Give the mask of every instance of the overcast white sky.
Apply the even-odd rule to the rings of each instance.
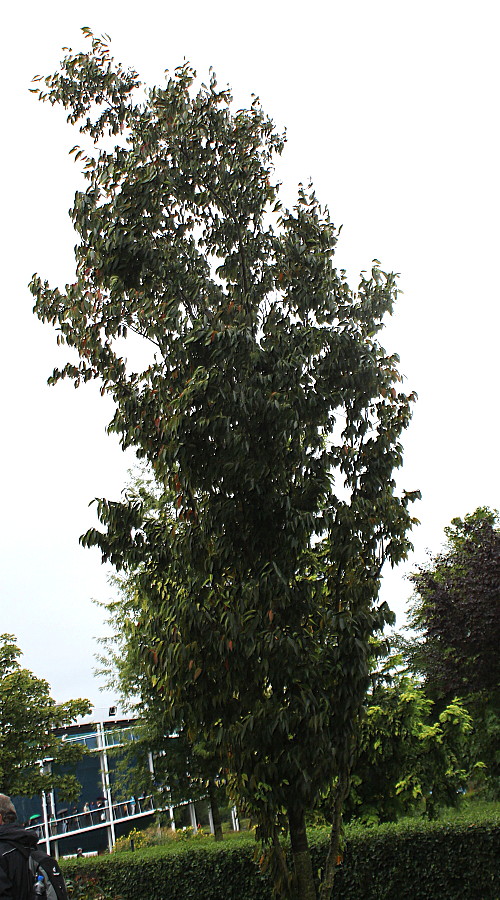
[[[112,596],[97,552],[80,549],[77,538],[94,522],[88,503],[94,496],[118,497],[132,461],[104,431],[112,411],[93,388],[46,387],[46,379],[59,359],[53,330],[35,320],[27,284],[35,271],[55,285],[72,279],[74,235],[67,214],[80,175],[67,152],[78,140],[60,111],[38,103],[29,90],[32,75],[53,73],[62,57],[61,46],[84,47],[80,26],[111,34],[114,57],[136,68],[146,83],[160,83],[164,71],[188,59],[204,79],[212,65],[221,83],[231,83],[238,105],[247,104],[253,91],[289,138],[278,173],[291,200],[298,180],[313,179],[320,201],[328,204],[336,223],[344,225],[336,260],[354,277],[376,257],[386,269],[401,272],[402,297],[384,337],[386,349],[399,353],[407,387],[420,394],[413,421],[405,440],[406,455],[400,486],[423,491],[423,500],[414,507],[421,524],[414,534],[415,553],[409,564],[384,578],[383,593],[402,623],[410,590],[403,573],[441,545],[444,525],[481,505],[500,507],[498,468],[498,388],[499,288],[496,274],[499,240],[499,138],[498,121],[500,8],[497,2],[362,0],[296,3],[269,0],[243,4],[218,0],[185,3],[90,0],[83,5],[29,2],[9,5],[2,34],[2,300],[0,364],[2,394],[0,632],[14,632],[24,653],[24,664],[51,683],[56,700],[85,695],[101,707],[112,701],[92,675],[96,636],[103,633],[102,614],[90,601]]]

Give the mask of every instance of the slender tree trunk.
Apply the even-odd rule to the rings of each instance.
[[[343,805],[350,788],[350,773],[346,772],[339,777],[334,799],[332,829],[331,829],[329,846],[325,868],[325,871],[320,890],[319,900],[330,900],[333,895],[333,891],[335,872],[338,864],[342,824],[342,815]]]
[[[208,793],[211,810],[215,841],[222,841],[223,837],[222,826],[219,807],[217,799],[216,788],[214,781],[209,778],[208,785]]]
[[[313,876],[311,857],[308,845],[305,821],[304,807],[295,807],[288,810],[288,817],[295,877],[297,888],[297,900],[316,900],[316,891]]]
[[[273,845],[272,852],[274,856],[273,866],[274,868],[274,886],[276,896],[282,896],[287,898],[291,898],[290,890],[291,880],[290,873],[284,851],[279,839],[278,835],[275,830],[273,837]]]

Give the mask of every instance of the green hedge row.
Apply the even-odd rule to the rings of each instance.
[[[208,900],[270,900],[271,894],[269,881],[260,873],[254,859],[255,841],[250,840],[217,844],[211,841],[180,844],[172,848],[158,847],[77,861],[73,860],[61,864],[65,878],[95,878],[99,885],[112,897],[118,897],[124,900]]]
[[[500,823],[418,823],[365,829],[357,828],[349,830],[343,865],[339,868],[334,900],[500,900]],[[254,842],[250,839],[215,844],[207,841],[182,844],[173,848],[157,847],[145,850],[64,863],[62,868],[66,877],[94,878],[110,896],[131,900],[271,900],[271,888],[268,878],[261,874],[254,859]],[[310,841],[315,871],[319,871],[324,863],[328,839],[326,832],[313,834]]]
[[[420,823],[412,826],[383,826],[371,829],[353,831],[347,843],[344,862],[340,870],[335,900],[500,900],[500,824],[485,825]],[[321,865],[324,859],[324,846],[312,845],[314,860]]]

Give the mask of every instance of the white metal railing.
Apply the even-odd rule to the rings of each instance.
[[[110,824],[110,811],[109,806],[104,804],[95,808],[75,813],[67,813],[59,814],[57,818],[51,818],[48,824],[49,838],[65,837],[64,836]],[[140,817],[155,812],[154,798],[150,796],[114,803],[111,808],[113,822]],[[45,822],[41,821],[28,827],[28,831],[34,831],[38,836],[40,840],[47,840]]]
[[[65,743],[83,744],[90,750],[96,750],[106,748],[118,747],[129,741],[135,741],[139,737],[136,731],[125,728],[121,729],[92,731],[87,733],[72,735],[64,735],[62,739]]]

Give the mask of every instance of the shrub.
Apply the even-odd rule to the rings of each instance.
[[[66,877],[66,884],[69,897],[73,900],[122,900],[124,899],[110,894],[98,883],[96,878],[87,875],[74,875]]]
[[[169,842],[179,843],[180,842],[205,840],[211,836],[200,828],[196,829],[189,827],[178,829],[174,831],[170,828],[163,828],[159,829],[156,825],[142,830],[134,828],[129,833],[118,838],[113,849],[112,853],[131,851],[131,842],[135,851],[155,846],[163,845]]]
[[[157,833],[157,829],[147,829],[141,830],[134,828],[127,834],[118,838],[113,849],[113,853],[127,851],[131,849],[131,841],[137,850],[159,843]],[[156,831],[156,837],[154,833]]]

